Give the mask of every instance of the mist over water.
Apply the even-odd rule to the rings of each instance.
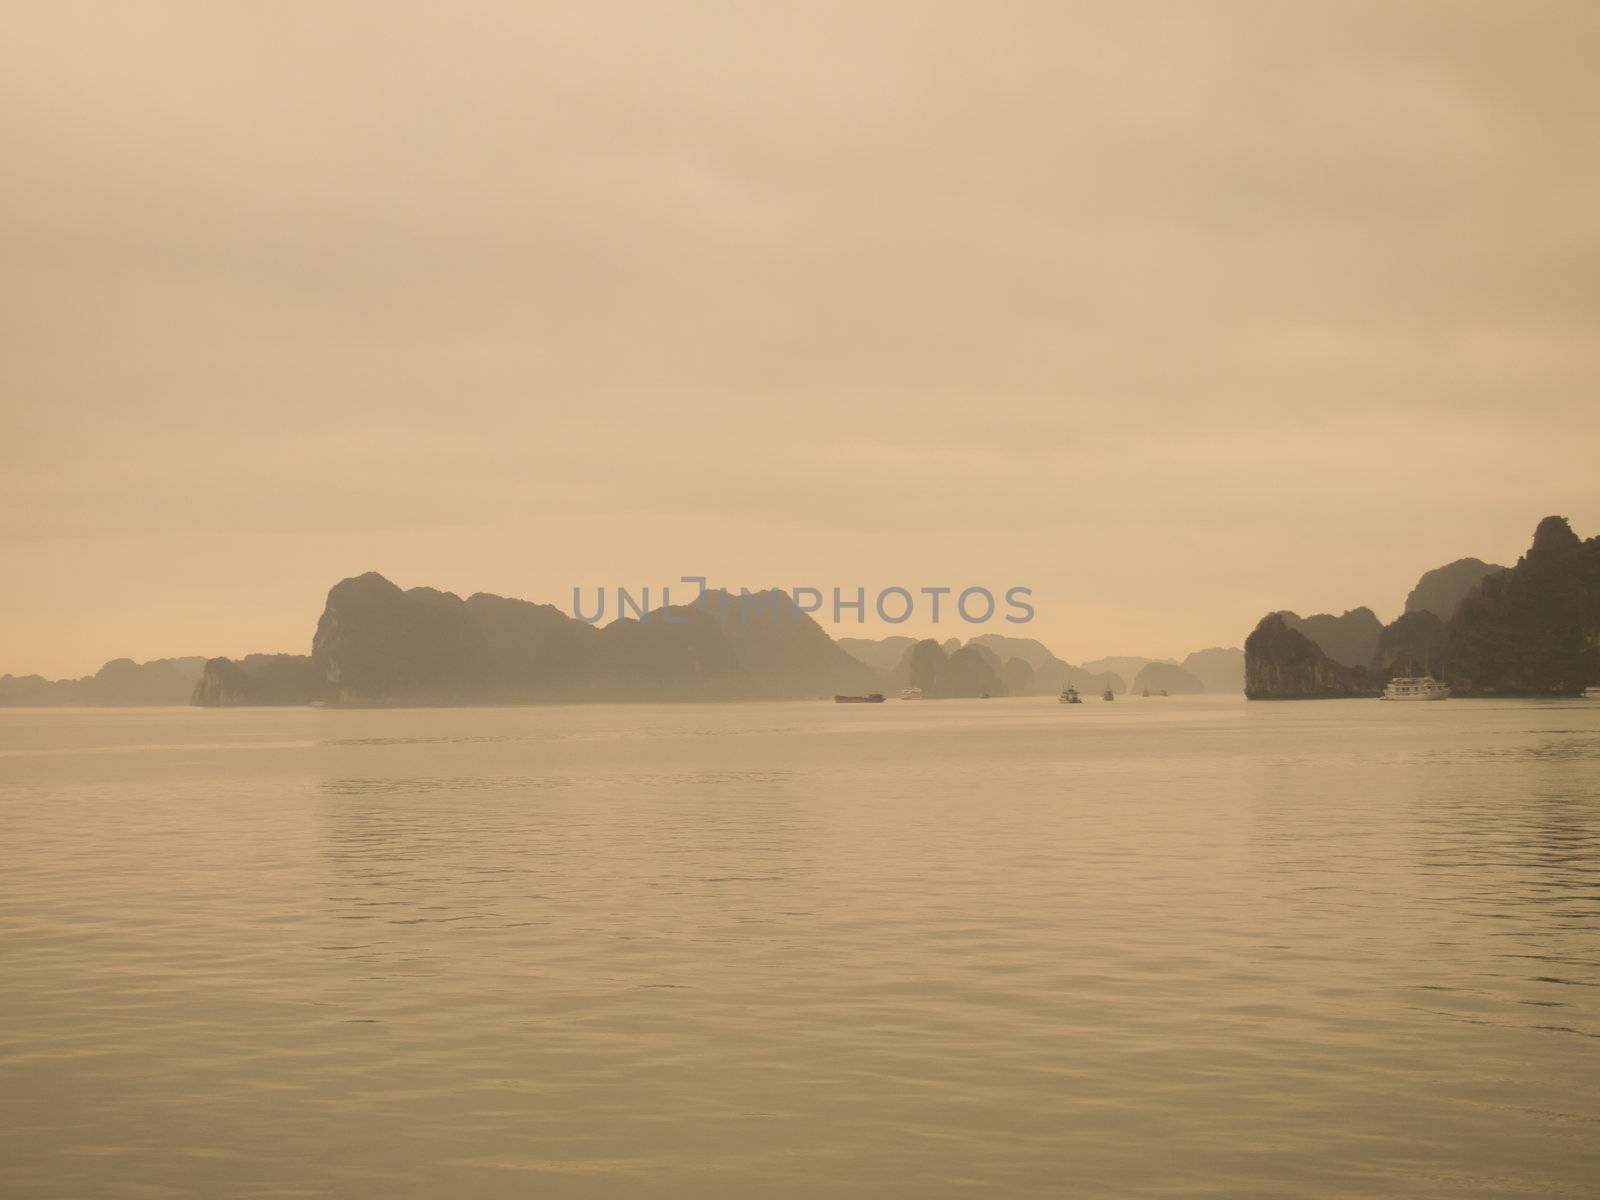
[[[1259,704],[1215,696],[1063,706],[1039,699],[836,707],[821,703],[431,710],[192,709],[0,712],[0,1193],[9,1196],[647,1196],[1591,1197],[1600,1167],[1600,705],[1593,701]]]

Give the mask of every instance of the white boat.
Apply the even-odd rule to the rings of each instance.
[[[1582,697],[1586,699],[1593,699],[1600,700],[1600,686],[1591,686],[1585,688]]]
[[[1058,702],[1064,704],[1081,704],[1082,700],[1077,690],[1074,686],[1070,685],[1059,694]]]
[[[1381,699],[1392,701],[1423,701],[1442,700],[1450,697],[1451,691],[1448,686],[1435,680],[1430,674],[1420,676],[1397,676],[1387,684]]]
[[[923,698],[923,693],[921,687],[908,687],[900,691],[899,695],[899,699],[904,700],[919,700]]]

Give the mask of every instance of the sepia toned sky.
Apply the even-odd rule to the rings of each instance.
[[[306,649],[328,585],[371,568],[399,582],[570,603],[573,584],[644,587],[699,573],[738,586],[1031,585],[1038,618],[1026,629],[1072,660],[1239,644],[1264,610],[1371,607],[1391,619],[1420,571],[1465,555],[1512,562],[1548,512],[1600,533],[1600,75],[1600,6],[1580,4],[784,4],[30,3],[0,14],[0,672],[80,675],[110,658]],[[835,634],[983,632],[916,623]]]

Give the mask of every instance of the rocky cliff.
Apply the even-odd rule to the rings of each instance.
[[[601,632],[553,607],[481,593],[466,598],[427,587],[402,590],[380,574],[370,573],[340,581],[330,591],[311,646],[329,701],[342,704],[453,703],[556,699],[584,693],[586,684],[598,683]]]
[[[1441,567],[1426,571],[1406,598],[1404,609],[1406,613],[1424,611],[1433,613],[1443,621],[1450,620],[1462,600],[1488,576],[1506,570],[1503,566],[1486,563],[1476,558],[1464,558]]]
[[[1325,612],[1302,618],[1290,611],[1280,613],[1288,627],[1308,637],[1330,658],[1336,662],[1349,667],[1363,667],[1370,663],[1384,626],[1371,609],[1360,607],[1346,612],[1337,617]]]
[[[952,653],[947,652],[947,646],[931,639],[918,641],[910,648],[895,675],[906,682],[904,686],[920,688],[925,699],[976,698],[982,696],[1005,696],[1009,692],[995,667],[996,657],[993,651],[973,645],[960,646]]]
[[[198,706],[217,707],[306,704],[322,695],[322,677],[316,663],[308,656],[281,654],[254,654],[237,661],[222,657],[208,660],[192,691],[190,703]]]
[[[1007,696],[1008,689],[993,665],[994,653],[977,646],[967,645],[950,654],[946,675],[939,695],[947,698],[988,696],[992,697]]]
[[[920,689],[926,697],[932,698],[937,695],[948,667],[947,656],[937,640],[925,639],[913,643],[905,652],[904,659],[895,672],[897,681],[903,680],[902,686]]]
[[[1445,621],[1430,607],[1415,607],[1388,626],[1379,626],[1366,662],[1354,660],[1375,619],[1367,609],[1357,609],[1341,618],[1292,620],[1292,614],[1274,613],[1263,619],[1246,643],[1246,695],[1258,699],[1378,694],[1392,675],[1425,672],[1443,678],[1458,695],[1546,696],[1579,694],[1587,686],[1600,685],[1600,536],[1581,541],[1564,517],[1551,516],[1538,523],[1530,549],[1512,569],[1487,568]],[[1324,645],[1307,636],[1315,622]],[[1457,586],[1466,571],[1452,576]],[[1330,643],[1345,657],[1329,652]]]
[[[479,592],[467,598],[425,587],[402,590],[379,574],[370,573],[341,581],[331,589],[308,656],[253,656],[241,661],[211,660],[194,692],[193,703],[210,705],[323,702],[346,705],[527,703],[592,700],[720,700],[801,698],[873,690],[877,676],[837,646],[809,616],[794,609],[786,593],[771,591],[745,597],[709,590],[694,603],[650,611],[644,618],[619,619],[599,629],[549,606]]]
[[[1464,694],[1501,695],[1577,695],[1587,686],[1600,684],[1600,536],[1581,541],[1564,517],[1550,516],[1539,523],[1530,549],[1511,570],[1489,575],[1459,604],[1447,628],[1447,669],[1452,685]]]
[[[1244,694],[1251,699],[1303,699],[1344,698],[1380,694],[1382,686],[1366,669],[1347,666],[1332,659],[1310,638],[1290,626],[1282,613],[1272,613],[1263,618],[1245,642],[1246,673]]]
[[[1387,678],[1397,674],[1431,674],[1442,679],[1445,675],[1446,623],[1433,612],[1425,609],[1407,612],[1382,630],[1371,665]]]

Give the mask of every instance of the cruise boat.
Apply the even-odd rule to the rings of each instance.
[[[1451,692],[1448,686],[1435,680],[1430,674],[1419,676],[1397,676],[1388,683],[1381,698],[1390,701],[1423,701],[1442,700],[1449,697]]]
[[[919,687],[908,687],[901,690],[899,694],[899,700],[918,700],[923,699],[923,690]]]
[[[1059,694],[1058,702],[1064,704],[1081,704],[1082,700],[1080,695],[1074,686],[1070,685]]]

